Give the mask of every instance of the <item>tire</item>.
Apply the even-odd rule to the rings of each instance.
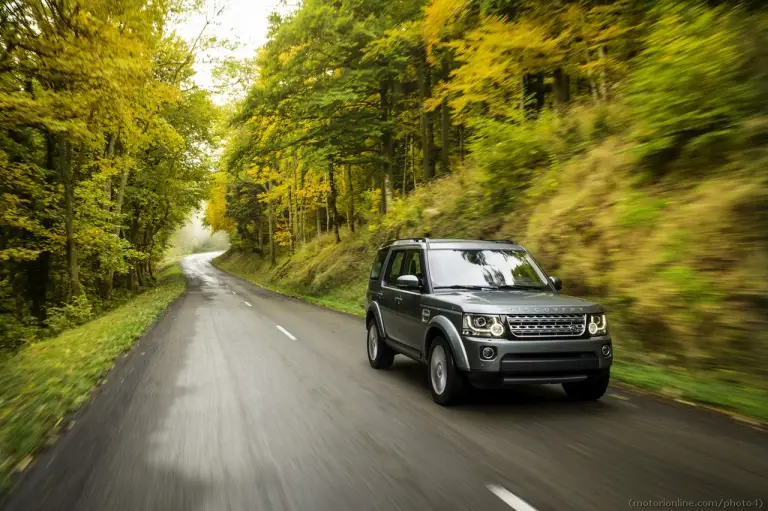
[[[604,373],[591,377],[586,380],[579,382],[562,384],[564,390],[570,398],[582,401],[592,401],[600,399],[606,393],[610,378],[610,371],[605,371]]]
[[[387,369],[392,365],[395,354],[394,350],[381,339],[375,319],[374,321],[369,322],[366,342],[369,364],[376,369]]]
[[[431,347],[428,363],[428,369],[429,381],[433,399],[437,403],[443,406],[448,406],[462,402],[467,396],[468,387],[466,375],[456,368],[451,350],[444,338],[438,336],[434,340]]]

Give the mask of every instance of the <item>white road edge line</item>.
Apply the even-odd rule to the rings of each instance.
[[[294,336],[284,328],[282,326],[278,325],[276,325],[277,330],[278,329],[288,337],[292,340],[295,341],[298,339]]]
[[[487,488],[515,511],[537,511],[535,508],[503,487],[498,485],[494,485],[488,484]]]
[[[248,302],[246,301],[244,302],[247,306],[252,307],[252,305]]]

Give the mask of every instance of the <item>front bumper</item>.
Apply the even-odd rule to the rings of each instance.
[[[613,360],[613,353],[611,337],[608,335],[581,339],[540,339],[526,340],[494,339],[474,337],[462,337],[470,368],[469,379],[475,386],[488,387],[495,387],[515,384],[538,383],[560,383],[580,381],[609,370]],[[495,356],[489,360],[482,359],[481,353],[484,347],[491,347],[495,349]],[[605,356],[602,350],[605,345],[610,346],[610,354]]]

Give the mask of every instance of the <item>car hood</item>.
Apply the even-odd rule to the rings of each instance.
[[[506,314],[589,313],[595,313],[604,312],[603,307],[596,303],[574,297],[542,291],[509,290],[489,291],[458,291],[440,292],[429,296],[433,305],[459,311],[471,313]]]

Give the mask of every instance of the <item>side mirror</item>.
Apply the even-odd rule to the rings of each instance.
[[[561,290],[562,288],[563,283],[562,283],[561,279],[555,276],[551,276],[549,277],[554,286],[556,290]]]
[[[414,275],[404,275],[397,278],[396,282],[396,286],[401,289],[416,290],[420,289],[420,285],[418,277]]]

